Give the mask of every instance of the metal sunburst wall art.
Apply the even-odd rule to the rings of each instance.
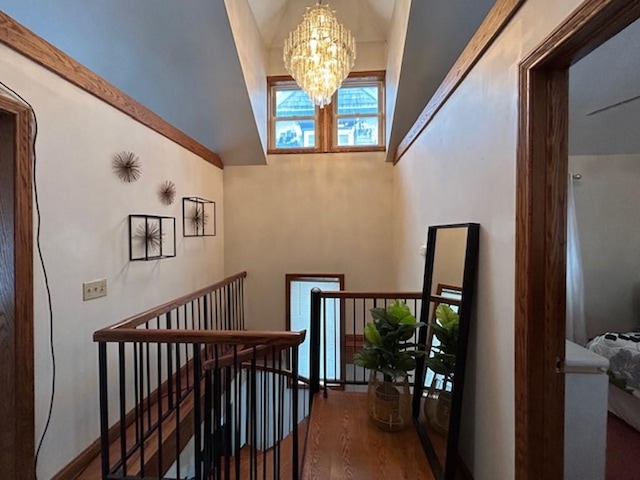
[[[152,223],[148,225],[141,224],[136,227],[136,236],[148,251],[152,251],[159,250],[165,233],[161,231],[159,223]]]
[[[208,224],[209,218],[208,214],[205,211],[203,206],[196,204],[192,211],[190,218],[193,228],[197,231],[204,231],[205,226]]]
[[[142,171],[140,158],[132,152],[124,151],[115,155],[112,161],[112,166],[119,179],[124,183],[131,183],[136,181],[140,178]]]
[[[129,215],[129,237],[130,261],[147,260],[154,260],[176,256],[175,245],[175,217],[170,217],[151,215]]]
[[[159,197],[162,203],[166,205],[170,205],[174,203],[176,194],[176,188],[174,182],[167,180],[159,187],[158,192]]]
[[[216,205],[214,201],[205,199],[200,197],[183,197],[183,237],[191,237],[216,236]]]

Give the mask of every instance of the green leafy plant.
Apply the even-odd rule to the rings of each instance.
[[[410,371],[416,368],[416,358],[425,353],[417,349],[418,344],[409,342],[416,329],[426,324],[417,321],[406,304],[397,300],[385,308],[374,308],[370,309],[373,321],[366,324],[364,333],[365,345],[362,350],[354,354],[354,364],[376,371],[381,372],[384,376],[385,381],[391,381],[395,379],[408,377]]]
[[[427,366],[437,374],[444,375],[447,380],[452,380],[455,371],[456,355],[458,348],[459,315],[449,305],[441,304],[436,308],[435,316],[436,320],[429,323],[434,333],[440,344],[431,347],[432,355],[425,362]]]

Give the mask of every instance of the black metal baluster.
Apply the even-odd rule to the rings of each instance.
[[[126,428],[126,419],[125,421],[126,413],[126,381],[125,374],[126,376],[125,363],[125,344],[121,342],[118,344],[119,356],[119,392],[120,396],[119,400],[120,426],[120,449],[121,451],[120,458],[123,463],[123,470],[122,474],[126,477],[127,473],[127,467]]]
[[[137,342],[133,344],[134,350],[133,356],[134,362],[134,400],[135,422],[135,440],[136,446],[140,441],[140,421],[142,414],[140,410],[139,385],[140,381],[138,373],[139,371],[138,361],[139,355],[139,345]]]
[[[193,330],[202,330],[202,323],[201,325],[202,316],[200,315],[200,311],[202,307],[200,300],[203,297],[199,297],[191,302],[191,321],[193,324]],[[196,326],[196,317],[198,318],[197,327]],[[198,302],[198,306],[196,308],[195,303]],[[194,313],[194,309],[197,314],[196,316]]]
[[[139,369],[140,389],[139,393],[140,409],[140,442],[139,446],[140,450],[140,461],[141,475],[144,476],[145,454],[144,450],[145,442],[144,417],[144,346],[145,344],[141,342],[139,346]]]
[[[313,397],[315,393],[319,392],[320,372],[320,344],[321,332],[320,328],[321,320],[320,316],[321,308],[321,291],[317,288],[313,288],[311,292],[311,304],[310,327],[310,343],[309,347],[310,351],[310,402],[313,402]]]
[[[257,383],[256,360],[256,347],[252,346],[252,352],[250,378],[251,384],[249,400],[250,410],[250,422],[251,442],[250,475],[252,480],[257,480],[257,398]]]
[[[144,344],[146,348],[146,381],[147,387],[146,398],[147,422],[148,420],[147,426],[149,432],[152,428],[151,409],[151,380],[150,353],[149,349],[150,345],[148,342]],[[148,329],[148,322],[145,327]]]
[[[356,299],[352,299],[352,330],[351,354],[350,360],[351,362],[351,367],[353,370],[353,380],[357,382],[357,373],[359,369],[353,361],[353,356],[356,351],[357,340],[356,321],[356,315],[357,303]],[[364,331],[362,335],[364,340]]]
[[[200,374],[201,370],[200,357],[198,353],[200,348],[200,344],[194,344],[193,371],[194,413],[194,425],[193,429],[194,433],[195,453],[195,479],[203,479],[202,470],[202,457],[201,434],[201,413]]]
[[[244,330],[245,326],[244,321],[244,277],[240,277],[240,326],[240,330]]]
[[[220,312],[220,299],[219,290],[216,290],[214,294],[215,304],[215,328],[216,330],[220,330],[220,320],[219,316]]]
[[[226,319],[225,330],[232,330],[233,328],[232,324],[231,309],[231,291],[229,285],[225,286],[226,299],[225,308]]]
[[[162,427],[163,414],[162,397],[162,354],[161,356],[162,348],[162,344],[156,344],[157,368],[157,382],[156,386],[157,390],[157,420],[158,442],[158,475],[161,476],[164,474],[163,465],[163,450]],[[160,329],[160,321],[158,316],[157,319],[157,328]]]
[[[340,366],[340,362],[338,362],[338,339],[342,340],[342,326],[340,325],[341,321],[336,308],[336,304],[341,301],[334,297],[333,302],[333,326],[335,334],[333,337],[333,378],[334,380],[338,379],[338,369]],[[342,361],[342,358],[339,359]]]
[[[298,453],[298,404],[298,346],[291,347],[292,367],[292,434],[293,446],[292,469],[292,478],[298,478],[299,474],[298,467],[299,462]]]
[[[236,480],[240,480],[240,467],[241,433],[242,411],[242,391],[241,387],[242,381],[242,372],[241,367],[238,361],[237,350],[237,345],[233,345],[233,360],[235,383],[235,411],[236,415],[235,422],[235,447],[234,451],[235,459],[235,468]]]
[[[213,391],[212,376],[212,370],[208,368],[203,371],[205,378],[204,424],[204,470],[205,478],[210,478],[212,461],[212,445],[213,435],[212,424],[213,420],[212,415],[213,406],[212,389]],[[210,345],[205,345],[205,350],[209,349]]]
[[[284,438],[284,420],[286,412],[285,411],[285,384],[283,375],[279,375],[279,398],[278,407],[280,410],[280,416],[279,431],[277,449],[277,475],[276,479],[280,477],[281,443]],[[282,371],[282,350],[278,350],[278,357],[279,371]]]
[[[268,446],[267,448],[267,433],[268,419],[267,401],[268,397],[267,380],[268,373],[267,372],[267,355],[265,354],[263,358],[263,370],[261,374],[262,384],[262,390],[261,394],[262,400],[261,420],[262,436],[262,449],[263,453],[262,458],[262,479],[266,480],[266,463]]]
[[[223,436],[224,434],[222,418],[222,408],[221,404],[222,398],[221,379],[222,373],[219,364],[219,354],[218,345],[213,345],[213,358],[214,362],[213,377],[213,429],[215,436],[212,443],[211,460],[212,458],[212,470],[208,473],[211,475],[215,470],[215,479],[220,480],[221,472],[221,466],[220,461],[221,457],[220,450],[224,440]]]
[[[273,479],[276,479],[277,470],[276,469],[275,447],[277,442],[277,432],[278,418],[277,401],[276,378],[276,369],[279,370],[281,366],[278,364],[276,368],[276,353],[275,348],[273,345],[271,348],[271,355],[272,361],[274,368],[271,374],[272,398],[273,422],[273,441],[272,450],[273,460],[272,464],[273,472]]]
[[[173,348],[173,343],[170,342],[166,344],[167,360],[168,389],[168,407],[171,411],[174,407],[174,383],[177,379],[174,379],[173,362],[172,350]],[[171,311],[168,311],[165,316],[167,329],[172,329],[172,320]],[[179,370],[180,366],[178,362],[177,367]]]
[[[326,399],[327,393],[327,331],[327,322],[326,313],[327,311],[326,298],[323,298],[322,307],[322,314],[323,336],[323,340],[322,344],[323,348],[322,356],[323,360],[323,379],[324,383],[323,386],[323,394]]]
[[[110,466],[109,453],[109,431],[108,408],[108,387],[106,342],[100,342],[98,346],[99,354],[99,375],[100,397],[100,415],[101,437],[101,456],[102,474],[103,478],[108,478]]]
[[[180,474],[181,457],[180,459],[181,449],[180,424],[181,391],[182,385],[182,372],[180,356],[180,345],[178,342],[175,349],[176,351],[176,361],[177,365],[176,378],[177,401],[175,406],[176,430],[176,465],[178,477]]]
[[[232,447],[232,425],[233,427],[232,415],[233,415],[231,406],[232,404],[231,400],[232,390],[232,367],[227,367],[225,370],[225,411],[224,430],[225,438],[224,445],[225,467],[225,480],[230,480],[231,475],[230,470],[230,459]]]

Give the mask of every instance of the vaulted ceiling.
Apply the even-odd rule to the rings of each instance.
[[[253,95],[252,89],[263,84],[256,81],[257,70],[247,73],[247,56],[240,50],[243,45],[234,21],[230,20],[232,9],[241,17],[245,29],[255,29],[261,38],[265,64],[263,75],[269,72],[269,58],[279,58],[283,39],[300,21],[307,6],[314,4],[313,0],[130,0],[0,0],[0,9],[86,66],[209,148],[219,153],[226,165],[265,164],[264,127],[258,119],[265,114],[266,101]],[[330,2],[340,21],[353,31],[360,47],[376,48],[384,60],[388,44],[399,39],[389,37],[395,6],[411,3],[405,35],[395,107],[389,135],[389,154],[393,152],[459,55],[495,0],[335,0]]]
[[[263,85],[263,76],[278,70],[269,64],[280,59],[283,39],[300,21],[306,7],[315,4],[314,0],[96,0],[0,0],[0,9],[115,85],[201,143],[220,154],[226,165],[266,164],[263,117],[266,107],[265,100],[252,94],[252,87]],[[392,158],[397,146],[419,115],[493,4],[493,0],[332,0],[339,20],[354,32],[360,51],[378,51],[384,63],[389,45],[404,39],[401,58],[386,59],[387,64],[400,63],[400,73],[395,86],[395,108],[389,112],[388,161]],[[636,53],[640,45],[640,25],[634,24],[571,69],[571,153],[635,153],[640,151],[640,138],[634,128],[640,116],[640,90],[637,79],[640,74],[640,62]],[[256,30],[264,57],[263,72],[255,71],[252,85],[239,39],[247,28]],[[408,20],[402,32],[391,30],[395,9],[408,8]],[[238,32],[230,18],[234,8],[245,24],[244,32]]]

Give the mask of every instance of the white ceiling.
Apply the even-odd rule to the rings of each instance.
[[[395,0],[334,0],[322,3],[330,5],[335,11],[338,21],[350,29],[357,42],[365,42],[386,41],[392,16]],[[266,47],[271,48],[280,47],[290,31],[294,29],[302,20],[306,8],[315,4],[316,0],[247,0],[250,6]]]

